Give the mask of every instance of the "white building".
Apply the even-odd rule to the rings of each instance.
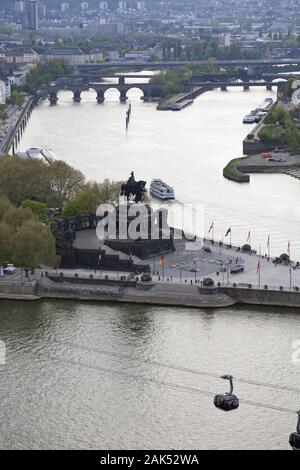
[[[99,3],[99,7],[100,11],[107,11],[108,9],[108,3],[106,1],[102,1]]]
[[[134,60],[144,60],[148,61],[151,60],[152,56],[152,51],[150,50],[135,50],[125,53],[124,57],[125,59]]]
[[[16,13],[20,14],[24,12],[25,10],[25,2],[23,1],[18,1],[16,2],[15,3],[15,9]]]
[[[126,11],[127,7],[126,1],[122,0],[123,1],[119,1],[118,5],[118,9],[121,13],[122,12]]]
[[[70,8],[70,4],[67,2],[63,2],[61,5],[61,12],[64,12]]]
[[[140,11],[144,11],[146,9],[146,5],[145,1],[138,1],[137,4],[137,10]]]
[[[0,81],[0,104],[5,104],[6,102],[6,85],[4,81]]]

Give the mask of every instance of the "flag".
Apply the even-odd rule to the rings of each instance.
[[[214,227],[214,223],[212,222],[208,231],[209,234],[210,232],[213,228]]]
[[[246,242],[249,242],[250,240],[251,233],[250,230],[249,230]]]
[[[268,236],[267,242],[267,246],[269,249],[270,245],[270,233]]]
[[[98,262],[97,264],[99,267],[99,265],[101,261],[102,257],[101,250],[98,258]]]
[[[257,271],[257,274],[260,270],[260,260],[258,260],[257,267],[256,273]]]
[[[196,260],[193,260],[193,269],[196,269]]]
[[[164,267],[164,258],[163,254],[160,258],[160,266],[161,268]]]
[[[232,227],[228,228],[227,232],[226,232],[225,236],[226,238],[228,234],[231,233],[231,228]]]

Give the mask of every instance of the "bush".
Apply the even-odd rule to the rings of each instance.
[[[207,287],[214,286],[214,280],[210,278],[206,277],[208,278],[204,278],[203,283],[203,285]]]

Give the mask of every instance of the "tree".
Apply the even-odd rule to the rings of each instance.
[[[0,276],[4,275],[3,274],[3,264],[9,261],[11,257],[11,244],[13,232],[12,228],[7,225],[8,224],[0,223]]]
[[[74,169],[63,161],[56,161],[51,164],[49,171],[51,191],[53,192],[53,201],[59,209],[62,209],[67,202],[74,199],[77,195],[83,186],[85,179],[83,175],[80,171]]]
[[[24,96],[18,91],[17,90],[13,90],[11,94],[11,96],[9,100],[9,103],[14,104],[12,105],[22,106],[25,100]]]
[[[4,197],[5,196],[0,196],[0,222],[1,222],[4,215],[7,211],[13,207],[8,198]]]
[[[27,199],[22,202],[21,207],[24,209],[29,208],[32,212],[38,221],[47,224],[49,220],[48,215],[48,209],[46,204],[40,202]]]
[[[26,159],[15,156],[0,157],[0,195],[6,196],[13,204],[20,204],[24,199],[37,200],[45,203],[51,195],[51,190],[49,174],[49,164],[41,160],[28,158]]]
[[[36,268],[43,264],[51,266],[54,266],[56,262],[56,258],[55,239],[47,226],[35,221],[29,221],[24,223],[20,230],[12,237],[12,250],[14,263],[18,266],[26,268]]]
[[[23,209],[22,207],[14,208],[16,207],[12,207],[4,214],[3,218],[3,222],[9,225],[13,230],[15,232],[19,230],[25,222],[29,221],[33,221],[34,217],[32,212],[29,208]]]
[[[71,217],[76,215],[82,213],[80,206],[75,202],[69,201],[65,206],[62,213],[62,217],[65,218]]]

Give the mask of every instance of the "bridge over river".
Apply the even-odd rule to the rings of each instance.
[[[96,91],[98,103],[103,103],[105,99],[105,92],[112,88],[117,89],[120,93],[120,102],[126,102],[128,98],[126,93],[133,88],[137,88],[143,92],[142,100],[147,101],[151,101],[156,98],[164,95],[165,84],[159,83],[154,83],[136,82],[126,83],[126,78],[140,78],[140,76],[128,75],[113,77],[118,79],[116,83],[96,81],[91,81],[81,76],[75,75],[71,77],[59,77],[57,81],[47,86],[41,86],[34,89],[36,100],[49,96],[49,100],[52,104],[56,104],[58,100],[58,92],[62,90],[69,90],[73,92],[73,98],[74,102],[81,102],[81,92],[92,89]],[[218,88],[225,91],[229,87],[243,87],[245,91],[253,87],[265,87],[270,90],[274,87],[280,88],[286,85],[286,81],[238,81],[224,80],[222,81],[206,81],[186,83],[185,90],[188,94],[195,88],[201,88],[202,92]]]

